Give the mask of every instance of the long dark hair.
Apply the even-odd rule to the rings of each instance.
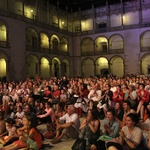
[[[138,114],[131,113],[126,116],[129,117],[135,124],[135,125],[139,122],[139,118]]]
[[[36,130],[36,124],[34,116],[30,114],[25,114],[24,116],[30,123],[29,129],[35,128]]]

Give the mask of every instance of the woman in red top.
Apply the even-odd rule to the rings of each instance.
[[[22,132],[22,134],[19,139],[20,140],[16,141],[9,145],[2,148],[0,148],[0,150],[17,150],[21,148],[27,148],[31,149],[38,150],[41,148],[42,144],[42,137],[41,135],[36,128],[34,121],[33,123],[33,119],[32,115],[25,115],[23,118],[23,120],[24,130],[26,130],[26,132]]]
[[[140,89],[137,94],[138,96],[138,101],[139,103],[137,109],[137,113],[141,112],[140,113],[140,120],[143,121],[144,113],[144,108],[147,107],[147,106],[149,102],[149,93],[146,89],[145,91],[145,85],[141,83],[139,86],[139,90]]]
[[[121,90],[121,86],[119,85],[117,85],[116,88],[116,90],[113,94],[112,107],[114,107],[116,102],[117,102],[121,103],[124,99],[124,94]]]

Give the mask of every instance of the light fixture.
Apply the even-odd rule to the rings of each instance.
[[[31,14],[33,12],[32,8],[31,10]]]

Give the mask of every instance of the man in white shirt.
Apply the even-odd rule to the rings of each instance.
[[[59,118],[60,119],[56,121],[57,123],[56,122],[57,126],[57,131],[59,131],[57,132],[62,131],[60,135],[57,136],[56,134],[56,136],[51,142],[54,144],[56,144],[60,142],[61,142],[61,140],[65,135],[69,136],[69,137],[74,139],[78,138],[79,133],[80,121],[78,116],[75,112],[75,107],[73,105],[69,105],[67,109],[67,113],[63,116]]]

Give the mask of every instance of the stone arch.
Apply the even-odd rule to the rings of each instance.
[[[93,53],[94,51],[94,44],[92,39],[88,37],[86,38],[84,38],[81,42],[81,54],[83,55],[84,54],[89,55]]]
[[[82,69],[81,67],[82,72],[82,76],[85,77],[94,76],[95,75],[94,66],[94,61],[90,58],[85,58],[81,63]]]
[[[39,61],[37,57],[37,56],[30,54],[32,55],[28,55],[26,59],[26,76],[30,78],[34,78],[35,79],[39,74]]]
[[[125,69],[124,65],[124,61],[122,57],[118,56],[115,56],[111,58],[110,63],[110,72],[118,77],[120,77],[124,76],[124,67]]]
[[[70,76],[70,64],[69,60],[64,58],[61,63],[61,76],[65,76],[68,77]]]
[[[96,74],[98,76],[107,76],[109,73],[109,64],[107,58],[103,57],[99,57],[95,62]]]
[[[147,75],[149,75],[150,73],[150,53],[146,53],[148,54],[143,55],[141,59],[141,73]]]
[[[109,40],[109,49],[110,53],[117,53],[120,52],[118,51],[123,52],[124,46],[124,41],[122,36],[118,34],[114,34],[116,35],[112,35]]]

